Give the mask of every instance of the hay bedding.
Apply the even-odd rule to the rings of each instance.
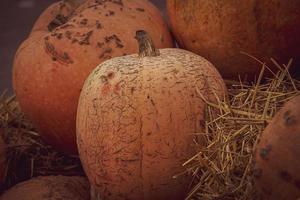
[[[192,133],[204,138],[205,144],[199,144],[199,152],[183,164],[187,168],[186,172],[191,173],[194,177],[193,186],[186,199],[214,199],[247,200],[254,199],[254,194],[252,188],[252,176],[255,172],[252,168],[254,150],[260,135],[269,122],[285,102],[299,94],[300,82],[292,78],[288,71],[292,63],[292,60],[286,65],[280,65],[272,59],[274,65],[280,69],[277,75],[273,73],[273,77],[265,80],[262,79],[263,74],[270,69],[263,63],[258,61],[262,66],[262,71],[256,83],[250,84],[243,83],[242,81],[232,84],[228,84],[228,96],[224,99],[219,99],[217,105],[207,101],[205,128],[205,132],[201,133]],[[0,127],[4,130],[3,137],[7,143],[7,155],[6,176],[5,183],[2,189],[6,189],[19,182],[40,175],[82,175],[84,174],[78,157],[72,157],[63,155],[57,152],[51,147],[44,143],[37,132],[33,129],[32,125],[28,122],[20,110],[19,106],[14,97],[8,97],[5,92],[0,97]],[[200,98],[206,101],[205,95],[198,92]],[[219,111],[217,116],[213,113],[216,109]],[[186,173],[177,175],[186,175]]]
[[[0,97],[0,129],[2,129],[3,134],[2,136],[7,144],[6,148],[7,152],[6,172],[5,183],[1,189],[4,190],[22,181],[27,180],[33,177],[43,175],[67,175],[72,176],[84,174],[78,157],[70,157],[57,152],[50,146],[43,142],[38,133],[34,130],[32,126],[26,119],[21,111],[17,102],[16,101],[14,96],[8,97],[5,92]]]

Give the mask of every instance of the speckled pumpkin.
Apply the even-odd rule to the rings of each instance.
[[[254,185],[261,199],[283,200],[292,199],[296,200],[300,198],[300,122],[300,95],[290,101],[279,111],[263,133],[256,149],[254,175],[255,176]]]
[[[300,0],[249,0],[245,1],[235,0],[227,0],[223,1],[217,0],[167,0],[167,7],[172,29],[181,47],[203,56],[212,62],[218,69],[224,78],[233,79],[237,79],[239,74],[242,77],[247,76],[249,80],[258,75],[261,69],[261,65],[249,57],[241,54],[241,52],[249,53],[267,63],[274,72],[278,70],[270,60],[271,56],[280,63],[287,64],[289,59],[292,58],[296,61],[293,73],[296,73],[296,68],[298,68],[298,76],[300,72],[299,68],[300,64]]]
[[[40,177],[34,178],[28,181],[23,182],[16,185],[4,193],[0,198],[2,200],[90,200],[89,189],[89,184],[86,178],[82,177],[75,177],[53,176],[47,176],[45,177]]]
[[[90,72],[100,63],[113,57],[120,56],[137,52],[138,47],[134,38],[136,30],[141,29],[145,29],[157,39],[153,40],[158,47],[172,47],[173,45],[170,34],[158,10],[149,2],[145,0],[96,1],[94,0],[88,0],[76,9],[64,24],[57,27],[50,31],[47,29],[43,31],[34,31],[20,47],[15,56],[13,74],[13,83],[17,98],[23,111],[31,120],[42,136],[49,144],[66,153],[77,154],[75,131],[76,111],[79,95],[84,82]]]
[[[111,59],[98,66],[91,74],[85,83],[79,100],[77,119],[77,141],[81,160],[86,173],[93,188],[94,200],[99,196],[103,199],[121,200],[125,199],[138,200],[150,200],[183,199],[188,190],[191,179],[186,175],[175,178],[172,177],[184,171],[182,165],[185,161],[196,153],[193,139],[197,139],[193,133],[199,133],[203,131],[204,110],[205,104],[199,96],[197,89],[210,101],[216,101],[213,92],[222,99],[225,89],[223,80],[212,64],[203,58],[193,53],[184,50],[168,48],[158,51],[154,49],[142,51],[152,46],[150,42],[145,45],[140,45],[140,55],[136,54]],[[147,34],[141,31],[142,38],[137,37],[138,40],[143,40]]]
[[[75,11],[79,6],[85,2],[87,1],[85,0],[61,0],[63,1],[56,2],[49,6],[39,17],[35,23],[31,31],[31,32],[35,33],[37,31],[51,31],[57,27],[67,22],[68,18],[72,17],[75,13]]]

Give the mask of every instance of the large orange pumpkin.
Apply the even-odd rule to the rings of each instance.
[[[167,5],[168,13],[172,29],[181,47],[196,53],[210,60],[218,69],[224,78],[237,79],[239,74],[243,77],[247,76],[252,78],[258,75],[261,69],[261,65],[247,56],[241,54],[242,51],[251,54],[269,64],[274,72],[278,69],[269,61],[271,57],[275,59],[280,63],[287,64],[290,58],[294,58],[298,62],[294,65],[299,68],[300,60],[300,0],[249,0],[245,1],[233,0],[228,0],[224,1],[218,0],[167,0]],[[295,66],[294,72],[297,71]]]
[[[143,0],[103,1],[88,0],[73,11],[70,16],[64,16],[67,20],[63,23],[59,23],[56,28],[51,27],[50,31],[46,27],[37,22],[33,32],[19,48],[15,56],[13,74],[13,80],[15,92],[22,109],[26,115],[30,118],[35,126],[46,141],[66,153],[77,153],[75,134],[76,111],[79,95],[85,79],[92,70],[100,63],[113,57],[129,54],[137,51],[138,47],[134,39],[136,30],[140,29],[144,29],[151,33],[157,39],[153,40],[158,47],[173,47],[171,36],[158,10],[150,2]],[[46,17],[42,17],[41,20],[48,21],[53,22]]]
[[[262,135],[259,144],[257,145],[255,159],[255,174],[254,185],[261,199],[280,200],[291,200],[293,199],[298,200],[300,197],[300,122],[300,95],[286,103],[284,107],[278,112],[272,121],[265,130]]]
[[[80,156],[83,166],[93,188],[94,200],[99,196],[104,199],[119,200],[123,199],[140,200],[150,200],[183,199],[188,190],[192,176],[185,175],[174,178],[172,177],[184,171],[182,164],[197,152],[194,143],[194,133],[203,133],[204,110],[205,104],[198,94],[197,89],[210,101],[216,101],[215,96],[222,98],[225,92],[224,82],[219,74],[212,64],[203,58],[193,53],[180,49],[171,48],[156,50],[148,36],[144,31],[137,31],[137,38],[140,43],[140,55],[135,54],[111,59],[98,66],[92,73],[86,81],[80,97],[77,118],[77,140]]]

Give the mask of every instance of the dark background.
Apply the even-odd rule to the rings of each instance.
[[[52,3],[57,1],[55,0],[1,0],[0,7],[0,95],[6,88],[12,93],[12,85],[11,81],[12,65],[14,55],[18,47],[22,41],[26,38],[30,31],[35,21],[42,11],[48,7]],[[150,0],[154,3],[165,13],[165,0]]]

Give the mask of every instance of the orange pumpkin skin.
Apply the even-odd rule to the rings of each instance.
[[[70,154],[77,154],[77,149],[75,131],[76,112],[79,95],[85,79],[92,70],[100,63],[110,58],[126,54],[130,54],[137,51],[138,47],[134,38],[136,30],[142,29],[146,30],[157,38],[154,42],[159,47],[172,47],[173,43],[169,32],[158,10],[149,2],[145,0],[123,0],[121,4],[114,2],[89,0],[76,9],[76,14],[65,24],[56,28],[51,32],[47,31],[49,30],[32,32],[30,36],[19,48],[15,56],[13,72],[13,83],[17,98],[20,103],[22,109],[39,131],[45,141],[64,152]]]
[[[103,63],[96,68],[85,82],[79,101],[77,117],[77,141],[81,160],[86,173],[92,186],[94,196],[91,200],[97,199],[97,195],[104,199],[119,200],[123,199],[140,200],[163,200],[167,199],[178,200],[185,199],[192,176],[185,175],[174,178],[172,177],[184,171],[182,164],[197,152],[193,141],[194,137],[193,133],[199,133],[203,131],[201,123],[204,119],[204,112],[205,104],[198,95],[196,87],[209,101],[215,101],[213,90],[218,97],[222,98],[225,92],[225,88],[223,80],[213,65],[203,58],[193,53],[179,49],[160,49],[160,56],[142,58],[135,54],[111,59]]]
[[[203,56],[212,62],[218,69],[224,78],[233,79],[237,79],[239,74],[242,78],[246,76],[251,80],[255,75],[257,78],[261,68],[260,64],[247,56],[241,54],[241,52],[246,52],[267,63],[274,72],[278,70],[270,60],[271,57],[280,63],[287,64],[290,58],[294,58],[295,63],[299,70],[300,58],[300,0],[292,0],[288,1],[284,0],[262,0],[258,1],[250,0],[241,2],[237,0],[229,0],[225,1],[213,0],[167,0],[167,8],[172,30],[181,47]],[[293,73],[298,72],[294,66]]]
[[[257,146],[255,156],[255,166],[254,173],[255,177],[254,181],[254,185],[258,194],[261,199],[283,200],[288,199],[300,199],[300,158],[299,160],[300,151],[300,95],[286,103],[282,109],[278,112],[272,121],[265,130],[262,135],[259,143]]]

